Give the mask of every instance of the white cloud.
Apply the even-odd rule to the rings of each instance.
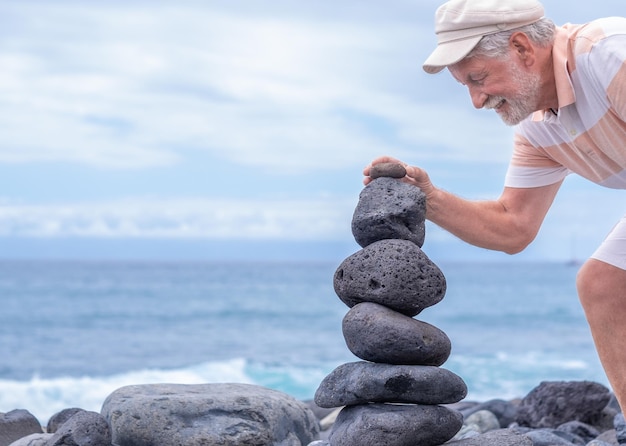
[[[255,16],[237,11],[211,9],[211,3],[155,4],[149,7],[142,3],[38,4],[36,13],[27,1],[0,7],[22,27],[2,36],[0,91],[4,99],[0,105],[0,162],[67,161],[106,167],[150,167],[176,164],[186,149],[210,151],[233,162],[275,168],[313,169],[330,165],[341,165],[387,153],[401,155],[410,147],[423,147],[424,156],[441,157],[441,147],[450,148],[459,145],[453,136],[459,133],[479,136],[478,148],[490,145],[476,130],[480,116],[437,105],[416,103],[403,86],[416,81],[421,65],[415,54],[416,41],[432,40],[430,20],[419,23],[349,19],[347,15],[311,20],[304,15]],[[470,147],[459,153],[485,154]],[[430,12],[427,4],[415,8]]]
[[[192,238],[211,239],[239,239],[334,240],[350,237],[350,222],[355,203],[350,199],[340,200],[319,199],[274,201],[210,199],[148,199],[142,198],[96,203],[80,203],[56,205],[25,205],[5,203],[0,206],[0,236],[37,237],[151,238],[178,239]]]

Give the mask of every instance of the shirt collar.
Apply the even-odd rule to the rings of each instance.
[[[557,27],[555,39],[552,50],[552,55],[558,103],[559,109],[574,103],[576,99],[568,68],[568,53],[570,37],[570,33],[568,32],[567,25],[563,27]],[[553,113],[549,110],[540,110],[532,114],[532,121],[543,121],[547,113]]]

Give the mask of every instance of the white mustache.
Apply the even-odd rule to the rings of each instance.
[[[505,98],[497,96],[490,96],[486,102],[484,104],[483,108],[488,109],[493,109],[500,105],[501,103],[505,101]]]

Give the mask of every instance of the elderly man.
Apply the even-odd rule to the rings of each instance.
[[[572,172],[605,187],[626,189],[626,18],[618,17],[599,19],[583,25],[567,25],[559,27],[545,17],[542,5],[535,0],[451,0],[437,9],[435,23],[438,45],[422,66],[427,73],[436,73],[446,68],[457,81],[466,86],[475,107],[493,109],[507,125],[515,125],[514,148],[501,197],[492,201],[469,201],[437,188],[423,169],[406,165],[407,173],[404,181],[421,188],[427,197],[427,219],[471,244],[512,254],[520,252],[533,241],[551,204],[565,177]],[[621,407],[626,406],[626,217],[620,221],[578,273],[577,288],[603,366]],[[365,169],[365,184],[369,183],[370,166],[382,162],[400,162],[390,157],[380,157]]]

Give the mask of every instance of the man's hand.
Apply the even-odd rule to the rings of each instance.
[[[427,199],[434,194],[435,189],[426,171],[418,167],[412,166],[392,157],[386,156],[382,156],[372,161],[370,165],[366,166],[362,173],[366,176],[362,182],[366,185],[374,180],[370,177],[370,171],[373,166],[382,163],[394,163],[402,165],[406,170],[406,176],[400,181],[419,187],[426,195]]]

